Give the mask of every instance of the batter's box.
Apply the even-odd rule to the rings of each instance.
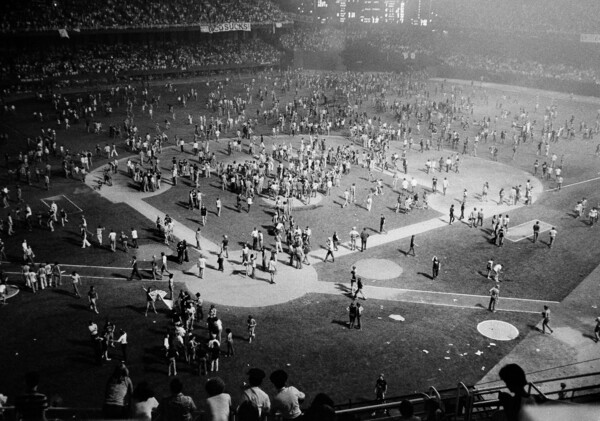
[[[46,205],[49,209],[52,202],[55,202],[58,207],[59,211],[64,208],[67,214],[67,215],[71,215],[81,213],[84,211],[70,199],[65,195],[58,195],[56,196],[49,197],[39,200]]]
[[[512,227],[509,226],[509,231],[505,238],[513,242],[517,242],[527,238],[533,237],[533,227],[538,220],[531,220],[531,221]],[[547,231],[551,229],[553,225],[540,221],[540,234]]]

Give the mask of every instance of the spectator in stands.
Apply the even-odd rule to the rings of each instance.
[[[519,420],[519,416],[522,408],[526,405],[535,405],[536,403],[533,397],[526,391],[527,381],[525,373],[519,365],[515,364],[508,364],[501,368],[499,374],[500,378],[504,381],[511,394],[504,392],[500,392],[498,397],[501,406],[508,421],[515,421]]]
[[[421,421],[420,417],[414,415],[414,409],[413,405],[410,401],[406,400],[403,400],[400,404],[399,408],[401,416],[400,416],[399,420],[410,421]]]
[[[243,401],[237,409],[237,415],[236,417],[237,421],[260,421],[261,417],[259,413],[259,410],[252,401]]]
[[[103,407],[103,417],[110,419],[120,419],[129,417],[132,392],[133,392],[133,385],[129,375],[129,371],[123,362],[116,367],[113,373],[107,382]]]
[[[16,398],[15,405],[16,411],[18,415],[17,418],[24,421],[45,421],[46,419],[45,412],[48,407],[48,400],[46,395],[38,392],[40,377],[39,372],[28,372],[25,377],[26,389],[25,394],[21,395]]]
[[[258,410],[259,415],[262,420],[266,419],[271,409],[271,403],[268,395],[260,387],[266,375],[264,371],[258,368],[251,368],[248,372],[248,381],[249,385],[243,391],[240,399],[242,403],[250,401]],[[238,407],[238,413],[240,410]]]
[[[146,381],[142,381],[135,389],[132,396],[133,400],[132,409],[132,417],[137,420],[151,421],[153,413],[158,407],[159,404],[152,389],[150,389],[149,385]]]
[[[283,419],[287,420],[299,418],[302,414],[300,407],[301,402],[305,399],[305,394],[292,386],[287,386],[288,375],[285,371],[280,369],[271,373],[270,380],[277,390],[277,392],[272,401],[272,409],[271,411],[273,414],[280,413]]]
[[[205,389],[209,396],[206,401],[208,417],[208,421],[228,421],[230,417],[232,405],[231,395],[224,393],[225,387],[225,382],[220,378],[216,377],[208,380],[205,386]]]
[[[318,393],[315,397],[310,407],[306,412],[304,416],[305,419],[313,421],[334,421],[336,417],[333,400],[327,395],[323,393]]]
[[[158,410],[158,419],[162,421],[191,421],[193,418],[193,414],[196,410],[196,406],[192,398],[183,394],[183,385],[179,378],[174,378],[170,384],[170,389],[171,395],[161,400]]]

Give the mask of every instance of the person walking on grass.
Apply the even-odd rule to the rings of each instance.
[[[357,288],[354,294],[353,299],[356,300],[359,294],[362,296],[363,300],[366,300],[366,296],[364,295],[363,288],[363,284],[362,279],[361,277],[357,277]]]
[[[195,234],[196,246],[196,247],[198,250],[202,250],[201,243],[200,245],[201,235],[201,229],[202,228],[198,227]]]
[[[155,305],[156,298],[156,294],[153,293],[153,289],[150,285],[147,289],[145,288],[141,288],[145,291],[146,295],[146,301],[147,303],[145,313],[145,317],[147,317],[148,311],[151,306],[153,310],[156,315],[157,313]]]
[[[550,238],[548,246],[551,249],[555,241],[557,234],[557,230],[554,228],[556,227],[552,227],[549,233],[549,238]]]
[[[493,287],[489,290],[490,295],[490,299],[489,303],[488,308],[489,311],[494,312],[496,311],[496,307],[499,299],[499,289],[500,285],[498,283]]]
[[[219,367],[220,347],[221,345],[215,334],[211,334],[211,338],[208,343],[208,347],[210,355],[210,372],[219,372]]]
[[[334,246],[332,238],[328,238],[326,248],[327,246],[327,251],[326,255],[324,259],[324,262],[327,262],[329,256],[331,256],[332,260],[332,263],[336,262],[333,254]]]
[[[595,321],[596,323],[594,330],[594,339],[596,343],[600,342],[600,317],[596,317]]]
[[[167,267],[167,263],[168,259],[165,253],[166,252],[161,252],[161,271],[160,273],[161,277],[164,276],[164,272],[169,273],[167,274],[172,275],[170,271],[169,271]]]
[[[268,269],[270,276],[270,282],[271,284],[275,284],[274,277],[275,277],[276,269],[276,262],[275,258],[272,257],[269,261],[268,264]]]
[[[174,276],[171,272],[171,274],[169,274],[168,283],[169,294],[170,300],[173,300],[174,298]]]
[[[362,307],[360,303],[356,303],[356,317],[357,329],[362,330],[362,323],[361,325],[362,316],[364,308]]]
[[[536,222],[533,227],[533,243],[536,243],[538,239],[540,231],[540,221],[536,221]]]
[[[432,261],[432,279],[435,280],[439,274],[440,264],[440,262],[437,256],[433,256]]]
[[[81,298],[81,296],[79,292],[78,287],[81,283],[81,278],[79,274],[75,271],[73,271],[71,277],[73,287],[74,291],[74,295],[79,298]]]
[[[375,392],[376,398],[375,400],[378,405],[385,403],[385,396],[387,392],[388,386],[383,373],[381,373],[376,381],[375,388]],[[387,409],[385,411],[386,416],[390,414]],[[371,416],[376,416],[376,411],[371,414]]]
[[[248,336],[248,341],[250,344],[254,340],[256,336],[255,331],[257,324],[256,320],[251,316],[253,315],[249,315],[248,318],[247,322]]]
[[[226,342],[227,348],[226,353],[226,357],[234,356],[233,335],[232,330],[228,328],[227,327],[225,331],[226,335]]]
[[[357,308],[355,302],[353,301],[347,309],[349,313],[349,322],[348,327],[349,329],[353,329],[355,325],[357,314]]]
[[[200,254],[200,256],[198,259],[198,266],[199,272],[198,277],[202,279],[203,279],[205,270],[206,268],[206,259],[203,254]]]
[[[546,329],[548,329],[550,334],[554,333],[553,332],[553,330],[549,325],[551,316],[551,312],[548,306],[544,304],[544,309],[541,314],[542,314],[542,333],[544,334],[546,333]]]
[[[415,235],[412,235],[411,237],[409,249],[407,253],[406,254],[407,256],[411,254],[412,251],[412,256],[416,257],[415,248],[419,246],[415,243]]]
[[[90,286],[90,289],[88,293],[88,297],[89,305],[90,309],[96,313],[97,314],[99,313],[98,310],[97,306],[98,294],[94,286]]]
[[[138,277],[139,281],[140,280],[144,279],[139,271],[138,265],[137,258],[136,256],[133,256],[131,261],[131,265],[132,271],[128,280],[132,282],[134,275]]]

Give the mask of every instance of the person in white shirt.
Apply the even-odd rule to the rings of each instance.
[[[131,234],[132,244],[133,248],[138,248],[138,233],[136,229],[132,228],[131,229]]]
[[[244,411],[244,403],[251,403],[258,411],[259,419],[264,421],[267,417],[271,410],[271,404],[269,396],[260,387],[266,375],[264,371],[258,368],[252,368],[247,372],[248,376],[248,384],[245,389],[244,389],[240,398],[240,405],[238,408],[238,414]]]
[[[277,390],[277,392],[273,399],[271,411],[272,414],[280,413],[283,419],[286,420],[296,419],[302,415],[300,407],[301,402],[305,399],[305,394],[294,387],[286,385],[288,377],[287,373],[282,370],[275,370],[270,376],[271,381]]]

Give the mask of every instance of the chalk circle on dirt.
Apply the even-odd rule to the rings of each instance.
[[[390,260],[384,259],[374,259],[364,259],[360,260],[355,263],[357,276],[372,280],[385,280],[397,278],[403,273],[403,268],[397,264]]]
[[[509,323],[503,321],[497,320],[488,320],[479,323],[477,327],[478,332],[484,336],[490,339],[501,341],[508,341],[516,339],[519,335],[518,329],[513,325]]]

